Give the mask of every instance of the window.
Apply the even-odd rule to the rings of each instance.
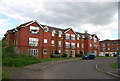
[[[61,41],[58,42],[59,47],[61,47]]]
[[[90,34],[90,39],[92,39],[92,36]]]
[[[79,47],[79,43],[77,43],[77,47]]]
[[[47,43],[47,39],[44,39],[44,43]]]
[[[83,36],[82,34],[82,38],[85,38],[84,34]]]
[[[75,35],[72,34],[71,36],[71,40],[75,40]]]
[[[97,38],[94,38],[94,42],[97,42]]]
[[[77,40],[79,40],[80,35],[77,35]]]
[[[54,36],[55,32],[55,30],[52,31],[52,36]]]
[[[115,50],[115,48],[112,48],[112,50]]]
[[[61,50],[58,50],[59,53],[61,53]]]
[[[82,48],[84,48],[84,44],[82,44]]]
[[[44,32],[48,32],[49,31],[48,27],[44,27]]]
[[[73,50],[75,47],[75,43],[71,43],[71,46]]]
[[[67,34],[66,32],[66,39],[69,40],[70,40],[70,34]]]
[[[65,54],[69,54],[69,50],[65,50]]]
[[[51,54],[54,54],[54,50],[53,51],[52,49]]]
[[[107,49],[110,50],[110,48]]]
[[[30,34],[38,35],[39,33],[39,27],[31,26],[30,27]]]
[[[45,48],[43,51],[43,54],[47,54],[47,50]]]
[[[29,38],[29,46],[38,46],[39,39],[37,38]]]
[[[54,32],[52,32],[52,36],[54,36]]]
[[[92,44],[90,44],[90,47],[92,47]]]
[[[109,43],[106,45],[111,45]]]
[[[51,43],[52,46],[54,46],[54,40],[52,40]]]
[[[78,49],[77,53],[80,54],[80,51]]]
[[[29,55],[38,56],[38,49],[28,49]]]
[[[97,49],[97,45],[94,45],[94,49]]]
[[[66,42],[66,48],[70,48],[70,43],[68,42]]]
[[[105,47],[105,44],[102,44],[103,47]]]
[[[61,37],[62,33],[63,32],[59,31],[59,37]]]

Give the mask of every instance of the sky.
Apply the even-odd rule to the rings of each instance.
[[[87,30],[89,34],[95,34],[101,39],[99,40],[112,39],[110,40],[118,39],[118,0],[86,0],[63,0],[65,1],[59,0],[0,0],[0,40],[6,32],[6,31],[16,27],[23,23],[33,20],[37,20],[40,24],[48,25],[51,26],[65,29],[66,28],[71,28],[75,31],[78,32],[83,33]]]

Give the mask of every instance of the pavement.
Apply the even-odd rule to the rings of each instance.
[[[27,69],[36,70],[41,70],[46,68],[52,65],[62,63],[73,61],[77,61],[81,59],[82,58],[76,58],[74,59],[62,60],[49,61],[49,62],[40,63],[29,65],[23,68]]]
[[[111,75],[115,77],[120,78],[120,69],[114,68],[113,68],[110,66],[111,62],[106,62],[108,63],[104,62],[102,63],[96,64],[96,69],[104,73]]]

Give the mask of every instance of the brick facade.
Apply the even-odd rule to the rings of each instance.
[[[7,45],[10,46],[12,45],[15,46],[16,52],[26,54],[31,54],[38,57],[39,58],[50,58],[50,54],[54,54],[56,50],[57,51],[61,54],[66,54],[67,52],[68,57],[70,56],[75,57],[75,54],[79,54],[82,50],[83,53],[96,53],[98,56],[99,52],[99,39],[94,33],[93,35],[86,33],[88,32],[83,33],[75,32],[71,28],[63,29],[58,28],[45,25],[38,24],[40,23],[36,21],[31,21],[23,24],[22,24],[16,28],[10,30],[9,29],[5,35],[5,37],[7,40]],[[96,49],[95,47],[96,45]]]
[[[116,54],[117,50],[120,50],[120,39],[116,40],[106,40],[100,41],[100,56],[105,56],[105,54],[109,54],[110,56],[114,56],[112,55]]]

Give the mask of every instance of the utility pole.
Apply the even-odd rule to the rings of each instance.
[[[118,75],[120,75],[120,52],[117,48],[116,56],[117,54],[117,65],[118,71]]]

